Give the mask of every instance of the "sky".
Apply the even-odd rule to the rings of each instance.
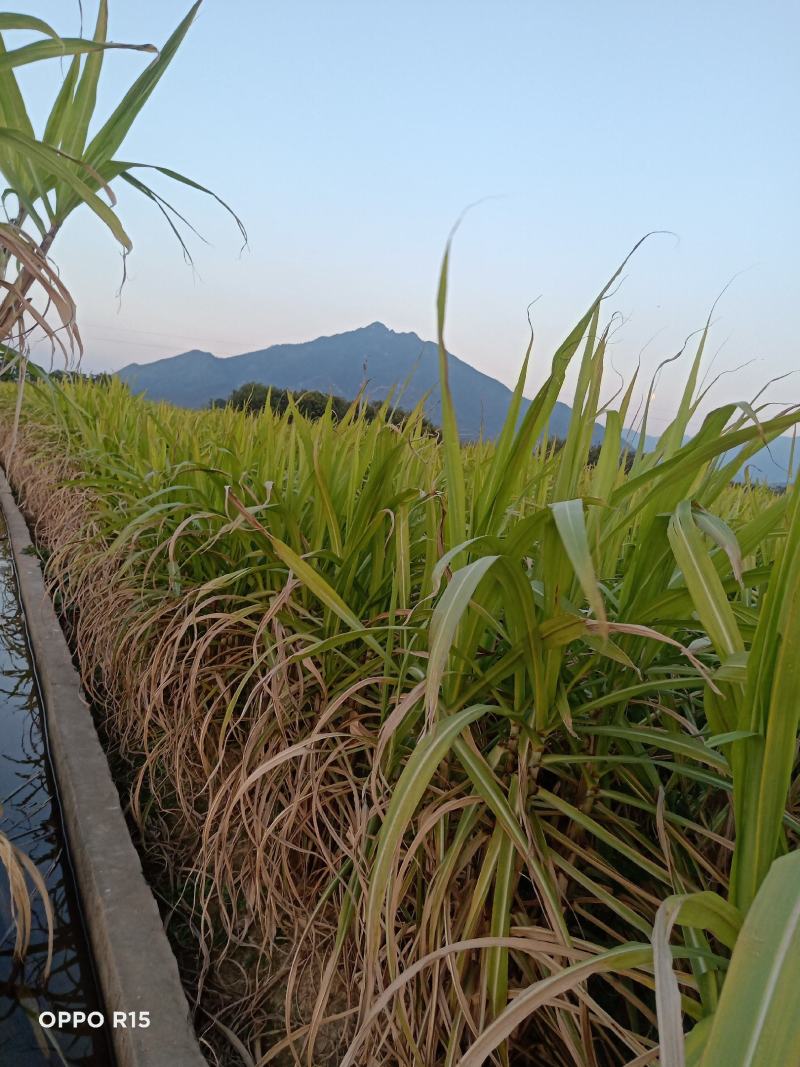
[[[617,316],[610,360],[625,379],[642,359],[643,379],[703,323],[718,293],[734,278],[716,310],[709,350],[716,371],[732,371],[715,386],[714,403],[750,399],[771,377],[800,369],[794,325],[800,294],[798,269],[800,145],[797,135],[800,6],[791,0],[668,3],[511,0],[336,0],[206,0],[182,47],[118,155],[125,159],[170,166],[212,188],[235,208],[247,227],[249,244],[243,253],[235,226],[214,201],[163,180],[153,183],[180,208],[209,242],[191,238],[192,270],[153,206],[127,189],[119,190],[119,211],[135,245],[120,297],[121,259],[113,239],[84,208],[69,220],[51,252],[77,302],[87,370],[113,369],[195,348],[228,355],[380,322],[433,339],[437,275],[448,231],[467,204],[482,201],[465,216],[454,242],[446,335],[449,350],[485,372],[513,385],[528,337],[526,310],[531,301],[536,340],[527,394],[540,383],[555,349],[641,235],[658,229],[633,258],[605,314]],[[188,8],[188,0],[111,0],[111,39],[161,45]],[[149,57],[114,51],[106,57],[98,111],[104,118]],[[39,130],[63,74],[60,60],[25,68],[20,77]],[[64,35],[79,33],[78,0],[16,0],[12,8],[45,17]],[[688,370],[686,358],[661,377],[651,427],[666,422]],[[790,376],[765,394],[781,404],[800,399],[800,379]],[[94,0],[82,0],[87,31],[94,25]]]

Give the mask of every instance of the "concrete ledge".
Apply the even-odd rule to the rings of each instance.
[[[119,1067],[208,1067],[196,1038],[175,960],[162,925],[156,902],[145,880],[75,667],[44,581],[24,519],[15,502],[5,474],[0,469],[0,505],[5,516],[29,638],[42,691],[51,758],[58,788],[70,853],[107,1013],[149,1011],[149,1028],[112,1028],[106,1020]]]

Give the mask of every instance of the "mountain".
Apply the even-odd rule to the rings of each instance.
[[[394,390],[393,397],[403,408],[411,408],[427,394],[425,409],[428,418],[439,425],[441,418],[437,344],[422,340],[414,333],[395,332],[377,321],[366,327],[298,344],[284,344],[223,359],[197,349],[142,365],[133,362],[117,373],[135,392],[186,407],[200,408],[217,398],[227,398],[234,389],[253,381],[297,392],[315,390],[353,399],[366,381],[366,398],[381,401]],[[451,354],[448,358],[449,379],[460,430],[463,439],[498,436],[513,394],[506,386]],[[786,484],[792,443],[789,437],[779,437],[749,460],[752,479],[777,485]],[[550,420],[550,435],[565,437],[572,409],[559,401]],[[592,440],[595,444],[602,440],[603,426],[595,424]],[[655,447],[656,438],[646,437],[646,449]],[[526,398],[522,405],[523,414],[531,403]],[[626,436],[635,445],[635,432]]]
[[[743,481],[747,472],[752,482],[765,482],[771,486],[783,486],[798,473],[798,463],[800,459],[800,446],[794,447],[791,436],[779,436],[771,441],[768,447],[762,448],[751,457],[744,468],[734,476],[734,481]],[[626,430],[623,440],[629,447],[636,448],[639,436],[635,430]],[[648,452],[655,449],[659,438],[648,434],[645,438],[644,450]],[[737,449],[723,453],[722,461],[726,463],[734,459]],[[689,440],[687,435],[683,443]]]
[[[225,398],[236,388],[248,382],[257,382],[295,391],[316,390],[353,399],[365,381],[367,399],[381,401],[394,389],[393,398],[408,410],[427,394],[425,413],[435,424],[441,421],[437,344],[421,340],[415,333],[400,333],[377,322],[359,329],[298,344],[283,344],[222,359],[209,352],[192,351],[146,364],[130,364],[117,373],[134,391],[184,407],[199,408],[216,398]],[[500,431],[512,397],[511,389],[450,354],[447,368],[461,435],[466,439],[496,436]],[[555,436],[565,436],[572,409],[558,402],[550,421],[550,433]],[[603,428],[598,424],[592,437],[595,442],[602,440]],[[530,405],[530,400],[523,400],[523,411]]]
[[[774,439],[767,448],[760,449],[747,464],[751,479],[756,482],[765,481],[772,486],[785,485],[792,474],[796,474],[798,466],[798,449],[794,449],[794,454],[792,458],[792,438],[781,436]],[[739,481],[743,479],[743,471],[735,477]],[[728,453],[725,458],[733,458],[733,453]],[[793,460],[790,471],[790,459]]]

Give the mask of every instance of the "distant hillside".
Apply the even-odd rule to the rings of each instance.
[[[412,408],[427,392],[426,415],[437,425],[442,418],[438,374],[438,351],[435,343],[423,341],[414,333],[398,333],[377,322],[367,327],[298,344],[286,344],[221,359],[208,352],[192,351],[143,365],[131,364],[119,371],[119,377],[135,391],[185,407],[201,408],[214,399],[228,397],[233,390],[248,382],[257,382],[295,391],[316,390],[353,399],[365,381],[367,399],[382,401],[394,387],[394,398],[405,408]],[[512,395],[506,386],[454,356],[449,356],[450,385],[463,438],[494,437],[500,432]],[[571,411],[567,405],[558,403],[551,419],[550,432],[556,436],[565,436]],[[602,427],[596,425],[593,441],[602,440]]]
[[[784,485],[787,481],[787,477],[797,475],[800,446],[796,446],[792,458],[792,439],[782,435],[771,442],[768,449],[762,448],[748,463],[749,474],[753,481],[766,481],[771,485]],[[790,459],[793,459],[792,472],[789,471]],[[739,474],[736,480],[741,480],[744,474]]]
[[[753,482],[765,482],[773,486],[785,485],[790,477],[796,476],[800,459],[800,442],[795,448],[792,455],[792,437],[781,436],[774,439],[767,448],[762,448],[748,461],[746,469]],[[628,430],[624,439],[630,447],[636,447],[639,435],[634,431]],[[645,451],[652,451],[656,446],[658,438],[648,434],[645,439]],[[735,450],[724,453],[723,460],[727,462],[734,458]],[[736,482],[744,480],[746,470],[741,470],[735,477]]]
[[[196,350],[142,365],[132,363],[117,373],[136,392],[185,407],[200,408],[217,399],[227,398],[234,390],[247,383],[257,382],[296,392],[312,390],[353,399],[366,381],[366,397],[381,402],[394,388],[394,401],[409,410],[427,393],[426,416],[438,426],[442,418],[438,373],[438,351],[435,343],[421,340],[415,333],[398,333],[377,322],[359,329],[298,344],[285,344],[226,358]],[[512,395],[508,387],[450,354],[449,375],[461,435],[464,439],[493,438],[500,432]],[[777,485],[786,483],[792,439],[782,436],[750,460],[751,477]],[[550,434],[564,438],[572,411],[566,404],[557,403],[550,422]],[[594,444],[602,441],[603,427],[596,423],[592,439]],[[652,448],[656,439],[648,436],[646,448]],[[523,412],[531,402],[523,401]]]

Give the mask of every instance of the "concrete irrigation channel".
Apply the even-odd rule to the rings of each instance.
[[[145,881],[76,670],[44,582],[24,518],[17,507],[4,474],[0,473],[0,829],[34,860],[47,882],[55,916],[53,969],[47,982],[43,976],[47,947],[47,925],[41,901],[35,898],[31,949],[22,965],[14,962],[6,879],[0,871],[0,1067],[38,1067],[55,1063],[93,1067],[203,1067],[205,1063],[191,1024],[189,1008],[153,896]]]

